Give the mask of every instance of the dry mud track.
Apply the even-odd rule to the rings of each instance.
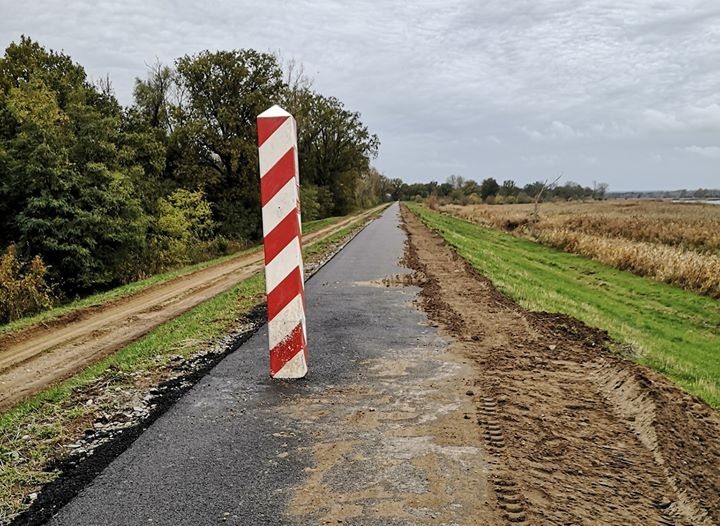
[[[720,524],[720,419],[718,413],[652,371],[625,360],[606,349],[607,335],[561,315],[527,312],[497,292],[495,288],[452,251],[440,237],[429,231],[407,208],[402,212],[409,239],[407,264],[416,271],[416,281],[422,286],[421,306],[453,341],[449,351],[472,362],[474,370],[471,391],[478,431],[484,439],[489,471],[487,478],[495,496],[487,499],[489,517],[499,513],[503,520],[494,524],[540,524],[705,525]]]
[[[4,410],[29,397],[50,385],[59,382],[142,337],[153,329],[217,295],[226,291],[263,268],[262,251],[257,251],[154,286],[127,297],[98,306],[74,312],[45,325],[34,326],[19,332],[0,336],[0,410]],[[303,243],[307,245],[327,237],[349,225],[366,219],[379,209],[372,209],[304,236]]]

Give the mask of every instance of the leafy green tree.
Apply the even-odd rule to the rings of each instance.
[[[302,217],[303,221],[311,221],[319,219],[322,217],[322,209],[319,198],[319,189],[317,186],[309,184],[303,184],[300,189],[300,202]]]
[[[111,95],[99,91],[87,82],[82,68],[63,55],[47,51],[29,39],[23,38],[19,44],[12,44],[0,61],[0,104],[2,116],[0,147],[3,167],[0,200],[4,202],[3,242],[17,241],[20,253],[28,257],[37,254],[49,265],[49,277],[68,294],[101,287],[130,277],[138,254],[144,245],[145,216],[134,195],[133,185],[117,160],[117,147],[121,117],[120,107]]]
[[[136,77],[134,91],[134,107],[146,123],[152,128],[159,129],[171,132],[173,125],[172,114],[173,108],[172,93],[176,85],[174,71],[169,67],[157,62],[149,68],[148,75],[145,81]]]
[[[343,215],[355,208],[356,186],[360,178],[367,174],[370,168],[370,160],[376,156],[380,141],[362,122],[359,113],[347,110],[341,101],[334,97],[327,97],[307,91],[300,98],[297,106],[298,116],[298,144],[300,163],[301,184],[309,183],[327,189],[332,193],[334,202],[330,215]]]
[[[113,285],[155,271],[211,255],[210,251],[260,239],[260,195],[257,171],[256,116],[274,103],[283,103],[298,120],[302,204],[306,220],[344,214],[357,207],[373,206],[390,194],[425,193],[424,185],[394,184],[370,166],[380,143],[362,122],[359,113],[348,110],[338,99],[317,94],[301,69],[284,75],[276,57],[251,50],[204,52],[179,58],[173,69],[158,63],[150,68],[146,79],[136,80],[133,105],[123,109],[114,97],[109,77],[92,86],[83,68],[66,55],[49,50],[23,36],[0,56],[0,248],[16,244],[19,265],[27,265],[39,254],[50,283],[69,296]]]
[[[523,192],[532,198],[539,195],[545,188],[545,183],[541,181],[537,181],[535,182],[526,184],[523,188]]]
[[[506,196],[516,196],[519,190],[513,180],[504,180],[499,190],[499,195]]]
[[[387,178],[374,168],[371,167],[368,171],[361,173],[356,183],[356,190],[355,201],[356,205],[363,208],[367,208],[376,205],[385,200],[385,191],[387,184]]]
[[[158,199],[158,215],[152,227],[151,242],[151,252],[156,271],[190,263],[199,255],[201,241],[208,241],[212,236],[214,228],[210,206],[202,192],[192,192],[185,189],[177,189],[166,198],[162,197]]]
[[[182,153],[174,176],[184,188],[204,190],[209,201],[213,203],[215,216],[221,234],[236,239],[258,239],[261,234],[256,125],[256,116],[279,100],[284,88],[281,70],[274,55],[247,49],[243,50],[211,52],[204,51],[196,55],[182,57],[176,61],[176,80],[185,97],[174,110],[177,124],[173,131],[172,146]]]
[[[437,191],[438,196],[444,197],[448,196],[452,193],[453,189],[452,185],[450,183],[446,182],[441,184],[438,187],[438,193]]]
[[[127,174],[135,189],[135,194],[140,201],[145,212],[152,215],[156,214],[157,199],[159,195],[164,195],[171,191],[175,186],[167,174],[168,152],[168,138],[163,130],[151,127],[142,115],[133,108],[128,108],[123,115],[117,146],[117,162]]]
[[[500,189],[500,186],[494,178],[486,178],[481,182],[480,189],[480,197],[484,200],[488,199],[489,197],[497,195]]]
[[[469,196],[473,194],[480,194],[480,185],[476,181],[472,180],[466,180],[462,187],[462,191],[465,196]]]

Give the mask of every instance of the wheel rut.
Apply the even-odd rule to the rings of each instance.
[[[493,475],[492,484],[497,497],[498,506],[503,510],[504,516],[508,523],[519,526],[527,525],[527,501],[511,472],[499,470]],[[485,396],[478,405],[479,407],[478,423],[484,431],[484,437],[488,452],[492,456],[491,465],[500,466],[502,452],[506,446],[504,435],[498,413],[498,404],[494,398]]]

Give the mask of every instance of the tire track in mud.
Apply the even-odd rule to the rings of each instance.
[[[503,509],[507,521],[518,526],[527,525],[526,502],[521,490],[511,473],[501,471],[493,476],[492,480],[499,507]],[[493,397],[484,397],[481,404],[478,424],[482,426],[485,431],[484,436],[489,451],[494,457],[497,466],[497,457],[505,447],[505,438],[498,417],[497,411],[498,405]]]
[[[490,479],[508,524],[538,524],[711,525],[720,522],[720,417],[712,409],[652,371],[636,365],[607,350],[607,335],[562,315],[527,312],[497,292],[495,288],[407,210],[402,211],[410,241],[406,260],[422,284],[421,303],[427,314],[458,342],[462,352],[476,363],[478,374],[473,387],[480,428],[492,457]]]

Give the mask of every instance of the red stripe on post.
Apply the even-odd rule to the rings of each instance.
[[[289,361],[298,353],[306,351],[306,344],[302,325],[298,324],[285,339],[275,346],[270,352],[270,371],[273,376]]]
[[[260,146],[290,117],[284,116],[280,117],[267,117],[257,120],[258,147]]]
[[[297,208],[293,208],[287,215],[268,235],[264,237],[264,249],[265,265],[269,263],[296,237],[300,238],[300,227],[298,217]]]
[[[258,115],[257,124],[259,165],[263,171],[260,175],[261,199],[266,236],[264,240],[265,266],[266,277],[273,288],[267,295],[268,305],[268,335],[270,342],[282,342],[270,348],[271,374],[274,378],[302,378],[307,372],[307,354],[305,328],[303,269],[300,232],[301,232],[299,187],[293,179],[298,178],[296,122],[288,112],[276,105]],[[289,271],[287,276],[282,275]]]
[[[264,206],[269,202],[286,183],[295,177],[295,151],[293,147],[285,153],[272,168],[269,169],[266,174],[261,177],[261,205]]]
[[[268,322],[270,321],[280,312],[286,307],[289,302],[299,295],[304,295],[304,286],[301,272],[299,267],[295,267],[295,269],[291,272],[271,291],[267,295]]]

